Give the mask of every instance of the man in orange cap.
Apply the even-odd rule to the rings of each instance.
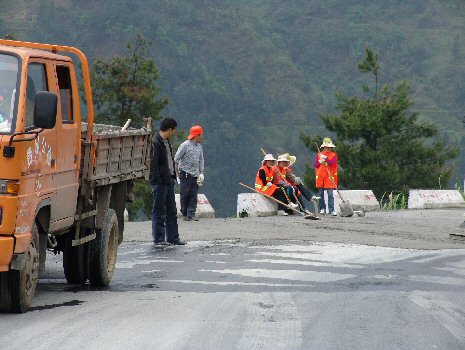
[[[184,220],[191,221],[191,220],[198,221],[198,217],[196,216],[197,202],[197,195],[199,187],[202,186],[204,179],[204,162],[203,149],[201,144],[203,137],[203,128],[199,125],[191,127],[188,139],[180,145],[174,158],[181,188],[180,195],[181,212]]]

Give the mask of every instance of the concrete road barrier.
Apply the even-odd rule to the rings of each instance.
[[[377,199],[371,190],[340,190],[341,195],[345,201],[349,201],[352,206],[353,210],[375,211],[380,209],[380,205]],[[334,190],[334,196],[335,202],[334,204],[336,213],[339,213],[339,204],[341,203],[341,199],[336,190]],[[326,205],[328,204],[327,197],[327,193],[325,190],[325,197]]]
[[[444,208],[458,208],[465,207],[465,202],[462,196],[459,191],[455,190],[409,190],[408,209],[421,209]]]
[[[277,213],[277,204],[271,200],[257,193],[238,193],[237,208],[237,217],[260,217],[276,215]]]
[[[200,218],[215,218],[215,211],[204,194],[198,194],[197,197],[197,208],[196,215]],[[176,194],[175,197],[176,205],[178,213],[178,215],[181,215],[180,206],[180,194]]]

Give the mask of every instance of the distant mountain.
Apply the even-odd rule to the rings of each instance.
[[[318,114],[334,110],[334,94],[336,90],[346,94],[359,94],[363,85],[372,82],[357,72],[356,64],[363,56],[366,43],[381,56],[381,82],[391,84],[402,79],[410,80],[415,109],[438,124],[442,137],[462,144],[464,127],[457,117],[465,115],[465,2],[457,0],[295,0],[291,1],[265,0],[158,0],[18,0],[3,2],[0,17],[0,34],[14,33],[19,40],[39,41],[72,45],[83,49],[89,57],[105,57],[124,52],[126,43],[139,33],[153,42],[152,51],[162,74],[161,86],[171,102],[166,113],[178,119],[182,128],[187,129],[195,123],[205,126],[206,179],[204,190],[221,217],[234,215],[237,193],[244,191],[238,185],[239,181],[252,184],[262,156],[259,147],[275,153],[288,151],[297,155],[296,171],[303,173],[304,165],[313,161],[314,155],[304,148],[298,137],[300,130],[310,133],[325,133]],[[462,183],[464,168],[462,151],[454,181]]]

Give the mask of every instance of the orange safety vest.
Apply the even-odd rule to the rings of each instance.
[[[286,169],[288,168],[282,168],[277,165],[276,165],[273,167],[274,175],[276,175],[274,178],[274,182],[275,184],[279,182],[279,181],[283,181],[288,182],[287,178],[286,177]]]
[[[257,173],[255,183],[255,189],[258,191],[270,196],[272,196],[275,191],[278,187],[275,185],[273,183],[274,177],[273,172],[273,168],[271,168],[265,165],[263,165],[259,170]],[[261,169],[265,170],[266,181],[264,184],[263,182],[259,175]],[[266,186],[268,182],[273,184],[272,185],[270,186]]]
[[[316,162],[317,165],[316,170],[316,188],[335,189],[338,184],[338,173],[337,154],[334,152],[329,152],[323,151],[317,155]],[[327,156],[327,160],[331,160],[336,157],[336,162],[331,166],[326,163],[319,164],[320,154],[323,154]],[[328,168],[334,179],[336,186],[333,183],[330,179],[328,172]]]
[[[281,180],[286,182],[291,186],[295,187],[296,186],[295,184],[290,181],[287,177],[287,171],[292,174],[293,172],[291,168],[289,167],[282,168],[277,165],[273,167],[276,175],[275,182],[276,183],[280,181]],[[296,188],[295,188],[297,197],[300,197],[301,193],[299,192],[301,191]]]

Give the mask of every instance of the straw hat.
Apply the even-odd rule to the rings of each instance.
[[[275,162],[276,160],[272,154],[266,154],[262,162],[262,166],[266,161],[273,161]]]
[[[331,139],[332,138],[327,137],[323,139],[323,142],[321,146],[319,147],[327,147],[334,148],[336,147],[333,143]]]
[[[286,153],[281,155],[278,157],[278,162],[281,161],[286,161],[290,162],[290,166],[291,166],[295,163],[296,159],[296,157],[289,154],[290,153]]]

